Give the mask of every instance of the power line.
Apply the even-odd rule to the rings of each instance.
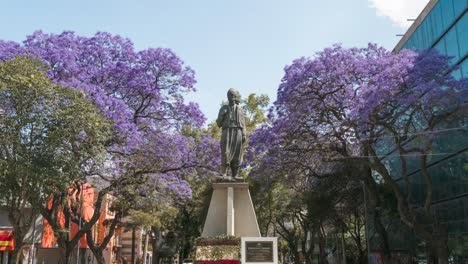
[[[467,129],[467,128],[463,126],[460,126],[458,127],[443,129],[434,130],[418,132],[403,134],[382,136],[376,137],[365,137],[361,139],[360,140],[360,141],[364,140],[373,139],[393,138],[404,135],[412,136],[419,135],[436,133],[441,132],[445,132],[457,130],[462,130]]]
[[[346,159],[365,158],[377,158],[396,157],[419,157],[424,155],[427,156],[440,156],[451,155],[459,153],[468,150],[466,149],[462,151],[451,152],[431,153],[424,154],[422,153],[415,153],[403,154],[379,155],[356,156],[344,157],[336,158],[339,159]]]

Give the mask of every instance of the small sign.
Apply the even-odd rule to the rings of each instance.
[[[246,262],[273,262],[273,241],[265,241],[263,242],[259,241],[255,242],[247,241],[245,242],[246,256]]]
[[[241,258],[243,264],[277,264],[278,262],[277,237],[241,237]]]

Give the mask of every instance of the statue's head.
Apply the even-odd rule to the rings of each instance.
[[[228,91],[227,95],[229,103],[232,104],[239,104],[240,102],[240,95],[238,91],[233,88],[230,88]]]

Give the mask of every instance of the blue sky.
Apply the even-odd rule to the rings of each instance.
[[[371,41],[390,49],[394,47],[398,40],[395,34],[405,33],[404,17],[414,18],[428,0],[415,0],[407,7],[409,0],[198,0],[133,0],[82,0],[78,1],[54,0],[27,1],[23,0],[0,0],[2,11],[0,18],[0,38],[6,40],[21,41],[35,30],[58,33],[64,30],[71,30],[83,35],[91,36],[98,31],[106,31],[128,37],[134,42],[136,49],[144,49],[150,47],[165,47],[173,49],[184,61],[196,71],[198,92],[187,96],[187,99],[199,103],[209,122],[215,118],[221,101],[225,99],[227,90],[232,87],[238,89],[243,96],[253,93],[269,95],[272,101],[276,98],[276,90],[283,74],[283,68],[295,58],[302,56],[311,56],[316,52],[335,43],[341,43],[345,46],[364,46]]]

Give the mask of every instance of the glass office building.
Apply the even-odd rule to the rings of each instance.
[[[467,58],[468,54],[468,0],[431,0],[429,3],[393,50],[397,52],[402,49],[408,49],[423,50],[433,48],[446,55],[453,56],[453,63],[459,65],[460,69],[454,73],[456,77],[468,77],[468,62]]]
[[[449,235],[450,263],[468,263],[468,115],[447,127],[441,128],[443,131],[439,133],[435,140],[433,152],[438,154],[431,157],[428,170],[432,177],[433,185],[433,206],[439,221],[447,224]],[[468,0],[431,0],[414,22],[393,50],[397,52],[403,49],[412,49],[419,51],[430,49],[436,49],[441,53],[453,57],[452,61],[453,65],[459,65],[459,69],[451,73],[457,78],[468,78]],[[394,231],[388,230],[393,251],[407,251],[416,255],[424,249],[408,228],[401,226]],[[415,207],[423,206],[425,195],[425,186],[418,160],[409,161],[408,168]],[[386,159],[390,168],[398,170],[399,166],[399,158],[389,155]],[[382,142],[381,154],[392,152],[391,142]],[[468,104],[468,91],[461,91],[461,99],[463,103]],[[403,185],[403,178],[396,179]],[[395,222],[396,219],[387,219],[388,222]],[[395,232],[400,229],[399,235]],[[400,230],[408,230],[404,233]]]

